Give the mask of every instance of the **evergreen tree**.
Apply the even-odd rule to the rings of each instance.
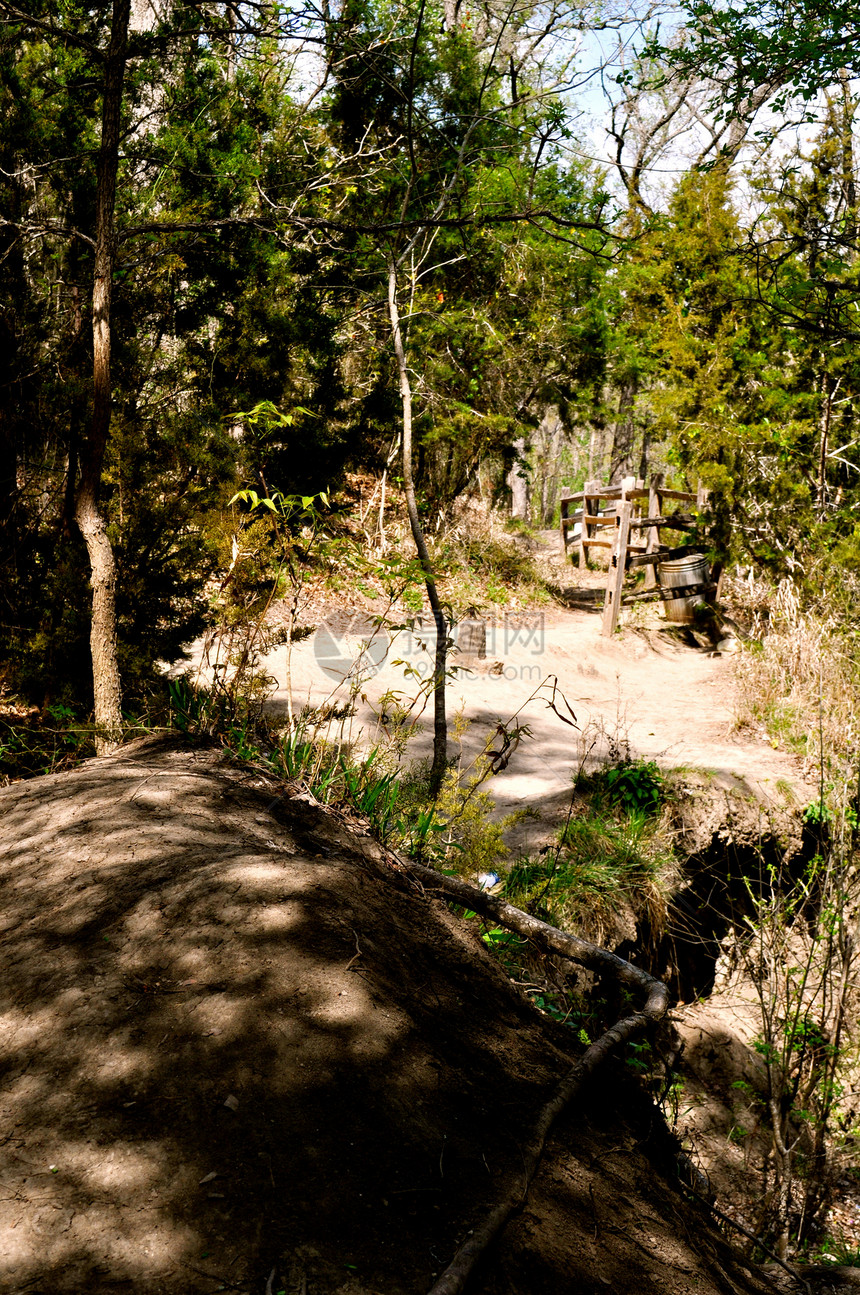
[[[8,303],[3,312],[13,342],[4,354],[11,397],[4,420],[6,537],[2,566],[3,648],[13,682],[42,703],[57,697],[86,704],[87,569],[73,512],[87,512],[101,557],[115,560],[117,632],[126,690],[134,703],[158,659],[173,659],[202,624],[201,591],[215,560],[207,514],[241,476],[268,475],[288,489],[316,486],[320,469],[332,475],[343,461],[342,436],[324,415],[338,404],[333,324],[310,277],[317,259],[287,251],[260,214],[259,178],[317,179],[317,159],[297,165],[296,131],[301,124],[267,34],[246,31],[241,60],[226,46],[216,15],[189,32],[185,14],[128,36],[122,94],[114,74],[113,137],[98,129],[111,21],[124,25],[126,16],[61,7],[47,19],[36,10],[4,30],[2,89],[10,105],[3,183],[4,236],[17,277],[7,277]],[[289,441],[235,440],[233,412],[262,400],[318,407],[320,416],[295,427]],[[112,137],[118,176],[113,227],[105,188]],[[112,685],[112,719],[96,716],[109,738],[117,722],[118,689]],[[104,299],[91,291],[110,280],[110,317]],[[100,227],[102,262],[94,264]]]

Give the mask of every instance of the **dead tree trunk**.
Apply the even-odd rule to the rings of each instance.
[[[121,742],[121,693],[116,640],[116,563],[99,502],[100,485],[111,416],[111,290],[116,253],[115,205],[121,126],[120,121],[127,53],[130,0],[114,0],[109,45],[105,55],[101,137],[97,167],[96,239],[92,307],[93,345],[93,409],[89,441],[82,454],[81,479],[75,506],[75,519],[86,544],[91,568],[92,602],[91,646],[97,755],[109,754]]]
[[[543,417],[535,433],[533,457],[535,482],[539,493],[538,521],[541,526],[551,525],[558,494],[561,471],[561,449],[563,425],[556,406],[546,406]]]
[[[823,369],[821,377],[821,406],[819,420],[819,456],[816,507],[819,520],[823,520],[827,510],[827,461],[834,392],[831,387],[829,376]]]

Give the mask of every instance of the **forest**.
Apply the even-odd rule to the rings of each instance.
[[[238,492],[325,500],[334,515],[350,510],[344,474],[364,472],[413,493],[414,523],[433,541],[467,497],[540,525],[554,524],[560,485],[656,474],[709,487],[711,553],[853,611],[858,565],[857,173],[855,155],[854,10],[846,6],[583,6],[507,3],[288,5],[229,3],[6,4],[0,4],[2,245],[0,654],[6,696],[94,727],[108,745],[129,717],[147,712],[165,687],[155,663],[175,662],[208,621],[213,586],[229,567]]]
[[[44,1114],[62,1070],[69,1121],[90,1108],[93,1057],[121,1055],[133,1080],[103,1080],[97,1146],[158,1135],[167,1231],[184,1218],[202,1247],[236,1236],[244,1289],[305,1291],[325,1230],[354,1229],[354,1257],[311,1289],[347,1292],[342,1272],[365,1263],[378,1290],[425,1290],[464,1237],[510,1225],[495,1291],[553,1292],[556,1236],[593,1236],[585,1197],[555,1214],[540,1179],[542,1156],[576,1178],[582,1142],[554,1148],[549,1131],[587,1072],[630,1043],[607,1088],[592,1164],[625,1110],[622,1142],[746,1240],[750,1261],[859,1257],[857,1049],[860,607],[860,9],[841,3],[691,0],[340,0],[0,0],[0,785],[6,837],[2,930],[20,951],[11,1006],[49,1019],[30,1054],[11,1032],[19,1123],[54,1176],[79,1134],[46,1132]],[[559,524],[561,493],[635,478],[685,499],[720,601],[710,641],[634,619],[629,640],[572,625],[603,573],[536,563]],[[360,1058],[307,1027],[307,1065],[342,1085],[325,1167],[354,1181],[290,1246],[281,1203],[306,1209],[286,1141],[271,1152],[269,1106],[291,1128],[296,1054],[267,1025],[291,1014],[309,982],[333,1022],[346,1008],[375,1022]],[[461,627],[505,627],[511,610],[557,618],[554,652],[585,700],[569,700],[554,673],[532,691],[509,687],[507,720],[487,700],[506,663],[482,666],[478,752],[467,765],[469,716],[452,713]],[[333,611],[354,609],[372,633],[424,637],[429,674],[398,658],[406,686],[301,705],[302,640],[313,638],[317,675],[337,666]],[[43,1258],[38,1209],[18,1235],[31,1279],[55,1290],[104,1289],[96,1252],[115,1225],[106,1189],[90,1232],[70,1176],[54,1186],[79,1250]],[[196,1034],[178,1009],[195,994],[222,994],[231,977],[264,945],[275,971],[240,981],[247,1057],[276,1056],[271,1075],[247,1067],[218,1012]],[[535,1135],[513,1154],[494,1133],[473,1145],[456,1130],[491,1116],[469,1105],[472,1078]],[[505,1285],[531,1181],[540,1200],[542,1284]],[[203,1155],[215,1109],[230,1112],[234,1180]],[[342,1116],[355,1098],[388,1159],[379,1177]],[[729,1062],[719,1099],[695,1066],[712,1026]],[[164,1094],[190,1110],[213,1056],[227,1078],[181,1124],[158,1113]],[[432,1117],[416,1115],[448,1034],[460,1040]],[[641,1231],[639,1187],[595,1179],[607,1214],[635,1196],[625,1234]],[[352,860],[334,907],[306,897],[307,875],[329,886],[328,859]],[[187,1192],[212,1183],[243,1224],[212,1223]],[[290,942],[270,859],[277,853],[289,902],[315,914]],[[616,728],[582,717],[616,665]],[[490,1143],[508,1194],[478,1219]],[[450,1153],[445,1222],[395,1197],[439,1192]],[[688,1246],[708,1291],[727,1289],[714,1251]],[[384,1275],[389,1199],[400,1210],[402,1250]],[[85,1009],[66,990],[92,974],[112,988]],[[150,1206],[143,1172],[127,1190],[122,1225]],[[304,1144],[319,1133],[314,1085],[302,1089]],[[621,679],[640,703],[635,741],[621,719]],[[724,990],[738,1017],[731,1039],[709,1014]],[[374,1101],[373,1048],[392,1061],[384,1101]],[[671,1210],[654,1263],[675,1274]],[[731,676],[733,719],[702,695]],[[359,1200],[375,1192],[374,1241],[361,1237]],[[171,1291],[191,1250],[170,1231]],[[439,1019],[420,1013],[439,955]],[[188,1046],[175,1075],[162,1059],[171,1031]],[[564,734],[551,737],[524,708],[536,698]],[[138,1272],[143,1240],[115,1268],[152,1291]],[[458,987],[468,963],[481,1004],[465,1007]],[[764,1290],[752,1268],[739,1265],[732,1290]],[[381,1001],[412,1021],[398,1042]],[[553,823],[541,839],[525,830],[543,808]],[[158,921],[174,913],[169,964]],[[372,710],[377,745],[354,738]],[[420,1065],[402,1041],[421,1028]],[[489,793],[506,770],[517,793]],[[696,760],[669,759],[689,736]]]

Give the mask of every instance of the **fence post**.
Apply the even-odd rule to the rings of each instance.
[[[663,478],[661,474],[652,477],[649,486],[648,515],[649,519],[662,515],[662,498],[660,492],[660,488],[663,483]],[[648,528],[648,535],[646,541],[646,554],[654,553],[660,546],[660,533],[658,527],[653,526]],[[659,584],[656,571],[656,564],[648,564],[646,567],[644,585],[645,589],[656,589]]]
[[[616,522],[615,543],[613,547],[607,581],[602,626],[602,635],[609,638],[616,629],[626,566],[632,508],[632,501],[626,497],[626,490],[620,502]]]
[[[580,569],[585,569],[587,565],[587,547],[585,543],[591,536],[586,519],[590,514],[591,510],[590,506],[591,500],[589,492],[599,488],[600,482],[592,480],[584,482],[582,504],[582,518],[578,556],[578,565]]]

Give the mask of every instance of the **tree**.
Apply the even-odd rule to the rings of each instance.
[[[803,513],[795,517],[796,541],[804,566],[815,553],[819,564],[833,560],[840,566],[857,567],[857,548],[855,519],[860,463],[854,446],[858,383],[854,318],[860,294],[858,271],[856,172],[852,139],[855,103],[844,81],[826,96],[824,118],[810,151],[800,150],[760,173],[756,187],[765,209],[739,252],[755,291],[755,306],[772,336],[782,338],[783,445],[795,477],[802,479],[806,505]],[[773,520],[785,543],[785,528]]]
[[[759,181],[762,204],[752,244],[733,199],[733,187],[726,167],[688,175],[677,188],[659,238],[654,234],[651,315],[659,322],[651,336],[657,365],[650,397],[655,434],[665,439],[674,461],[710,486],[714,521],[712,539],[720,555],[744,554],[782,574],[799,574],[837,548],[844,562],[852,533],[857,471],[850,420],[857,378],[852,346],[814,328],[822,286],[822,248],[801,238],[803,229],[826,230],[835,214],[837,228],[845,227],[841,132],[826,128],[805,174],[800,168],[774,192],[766,174]],[[826,275],[830,283],[848,283],[854,272],[849,260],[838,265],[831,248]],[[809,328],[795,328],[793,314],[803,314]],[[761,273],[764,259],[773,265],[770,280]]]
[[[92,419],[89,439],[81,466],[81,478],[75,502],[75,518],[86,543],[90,561],[92,600],[91,645],[97,754],[109,754],[120,743],[122,730],[121,689],[116,643],[116,564],[98,499],[111,416],[111,301],[117,249],[115,218],[116,195],[122,125],[123,90],[128,52],[130,0],[114,0],[107,47],[102,53],[103,73],[101,129],[98,155],[92,297],[93,373]]]
[[[389,317],[401,401],[403,476],[413,537],[423,565],[436,632],[433,784],[440,785],[446,758],[444,702],[447,626],[424,533],[426,522],[439,526],[457,499],[476,486],[479,467],[495,460],[501,479],[522,450],[550,400],[571,409],[585,404],[602,370],[605,322],[600,286],[607,238],[606,195],[598,177],[565,160],[559,146],[570,136],[562,98],[567,69],[542,69],[534,57],[561,19],[553,10],[545,27],[523,31],[523,16],[513,5],[439,35],[425,25],[422,5],[407,40],[385,33],[386,80],[369,88],[370,66],[364,54],[346,75],[345,107],[333,117],[350,122],[349,146],[369,131],[380,156],[388,139],[403,137],[405,157],[400,167],[380,167],[373,204],[358,196],[347,214],[366,237],[363,248],[369,275],[386,247]],[[378,60],[378,42],[364,41]]]
[[[15,431],[34,450],[24,406],[37,392],[41,407],[50,406],[50,452],[64,465],[65,484],[34,471],[34,493],[25,526],[43,541],[45,559],[30,577],[30,624],[41,619],[46,640],[59,641],[53,611],[77,602],[83,574],[69,520],[74,512],[86,538],[93,589],[92,657],[99,743],[108,747],[119,731],[118,657],[126,680],[142,672],[132,665],[134,637],[151,655],[179,651],[181,633],[199,624],[201,590],[214,547],[206,540],[200,571],[190,570],[201,514],[231,477],[264,478],[270,489],[323,489],[351,454],[356,460],[368,452],[360,440],[370,429],[375,454],[390,440],[392,354],[404,422],[404,367],[414,405],[414,459],[404,468],[420,529],[471,484],[488,459],[502,472],[549,404],[581,406],[601,368],[605,332],[597,258],[605,254],[606,199],[597,176],[566,164],[560,149],[568,132],[562,95],[571,84],[572,48],[554,41],[566,18],[492,6],[473,19],[451,10],[442,30],[423,0],[401,12],[356,2],[338,16],[248,5],[172,6],[144,30],[132,30],[127,4],[85,13],[68,4],[48,13],[33,0],[26,11],[0,0],[0,16],[17,47],[5,70],[9,86],[18,81],[29,117],[16,136],[18,152],[8,172],[36,176],[31,187],[8,181],[5,234],[26,251],[34,317],[29,349],[39,357],[15,408]],[[265,433],[236,428],[229,411],[264,401],[315,411]],[[60,356],[64,381],[50,389],[48,349]],[[71,599],[46,572],[66,572],[76,588]],[[10,606],[22,587],[21,567],[9,567]],[[81,322],[90,297],[93,317],[91,350]],[[310,39],[325,56],[315,64],[303,56]],[[349,333],[363,330],[370,341],[363,353]],[[158,534],[146,535],[145,512],[157,521]],[[35,481],[51,505],[36,507]],[[413,358],[417,346],[423,358],[419,383]],[[400,320],[404,291],[412,307]]]
[[[13,108],[4,169],[3,234],[11,263],[22,267],[6,320],[19,320],[9,361],[11,391],[3,427],[11,462],[5,477],[7,506],[17,519],[3,565],[6,639],[20,681],[30,692],[41,683],[41,700],[79,675],[77,608],[83,592],[73,516],[87,543],[92,590],[91,659],[98,745],[103,751],[116,741],[121,720],[118,657],[128,680],[140,677],[140,657],[169,657],[200,627],[198,592],[209,573],[210,553],[190,554],[204,527],[199,514],[241,465],[253,474],[269,466],[289,447],[230,438],[224,416],[263,397],[282,402],[297,384],[286,375],[305,369],[300,395],[315,384],[336,401],[337,385],[331,381],[332,323],[296,284],[297,274],[260,216],[259,177],[264,169],[295,172],[297,114],[272,59],[271,32],[239,15],[243,55],[239,67],[227,12],[177,9],[145,30],[131,30],[128,4],[85,14],[65,5],[47,12],[1,4],[4,40],[3,87]],[[291,456],[298,481],[322,443],[319,421],[295,433],[308,432],[304,463]],[[307,357],[315,350],[324,358],[316,376]],[[60,492],[54,460],[62,461],[66,484]],[[312,342],[293,360],[302,331]],[[91,345],[82,322],[91,302]],[[13,484],[16,457],[26,485]],[[140,528],[144,500],[151,514]],[[161,73],[169,49],[170,76]]]
[[[46,31],[57,38],[57,59],[63,77],[79,78],[84,67],[95,72],[100,85],[102,107],[101,140],[97,150],[97,190],[92,212],[91,235],[75,228],[74,235],[94,249],[92,313],[93,360],[91,430],[84,451],[80,451],[77,426],[83,414],[78,389],[73,382],[67,446],[72,469],[66,486],[64,514],[67,526],[73,513],[87,544],[91,562],[93,597],[92,642],[99,746],[107,750],[115,743],[119,729],[119,683],[114,644],[114,562],[99,509],[98,489],[110,414],[110,287],[115,250],[114,213],[122,95],[130,4],[118,1],[112,13],[106,45],[102,50],[80,33],[70,33],[54,22],[37,19],[34,24],[41,39]],[[56,141],[79,146],[83,140],[79,123],[70,130],[56,121],[49,93],[39,105],[37,95],[25,92],[21,115],[26,115],[37,150]],[[33,214],[23,193],[14,202],[4,224],[5,237],[20,255],[21,228]],[[38,74],[45,59],[38,47],[6,60],[7,84],[22,83],[21,71]],[[55,205],[37,218],[44,231],[55,230],[66,234],[62,214]],[[83,305],[75,299],[74,339],[82,334]],[[80,186],[70,182],[67,201],[73,206],[82,198]],[[19,153],[10,179],[26,171]],[[81,485],[76,491],[74,478],[79,457],[82,461]],[[26,135],[21,131],[14,142],[23,150]],[[12,22],[7,5],[0,13]]]
[[[810,104],[821,91],[837,83],[842,70],[850,78],[858,74],[858,38],[860,34],[860,17],[855,5],[843,3],[818,4],[805,0],[792,0],[787,4],[767,0],[763,3],[747,2],[725,6],[705,0],[682,4],[685,40],[668,45],[656,37],[648,43],[648,55],[685,74],[710,78],[718,88],[727,119],[738,118],[751,93],[764,88],[776,96],[773,107],[782,112],[793,98]]]
[[[648,280],[654,247],[661,245],[662,221],[674,193],[664,177],[676,170],[678,154],[687,156],[690,181],[715,167],[727,174],[738,161],[759,111],[781,81],[776,73],[737,89],[731,111],[727,111],[723,87],[711,66],[686,59],[686,34],[682,31],[662,46],[653,37],[631,55],[621,41],[617,48],[613,75],[605,78],[605,91],[609,104],[608,132],[613,163],[627,200],[621,225],[629,241],[619,277],[616,334],[609,374],[618,395],[609,463],[609,478],[614,484],[630,474],[646,476],[652,432],[648,393],[654,370],[654,310],[656,299]]]

